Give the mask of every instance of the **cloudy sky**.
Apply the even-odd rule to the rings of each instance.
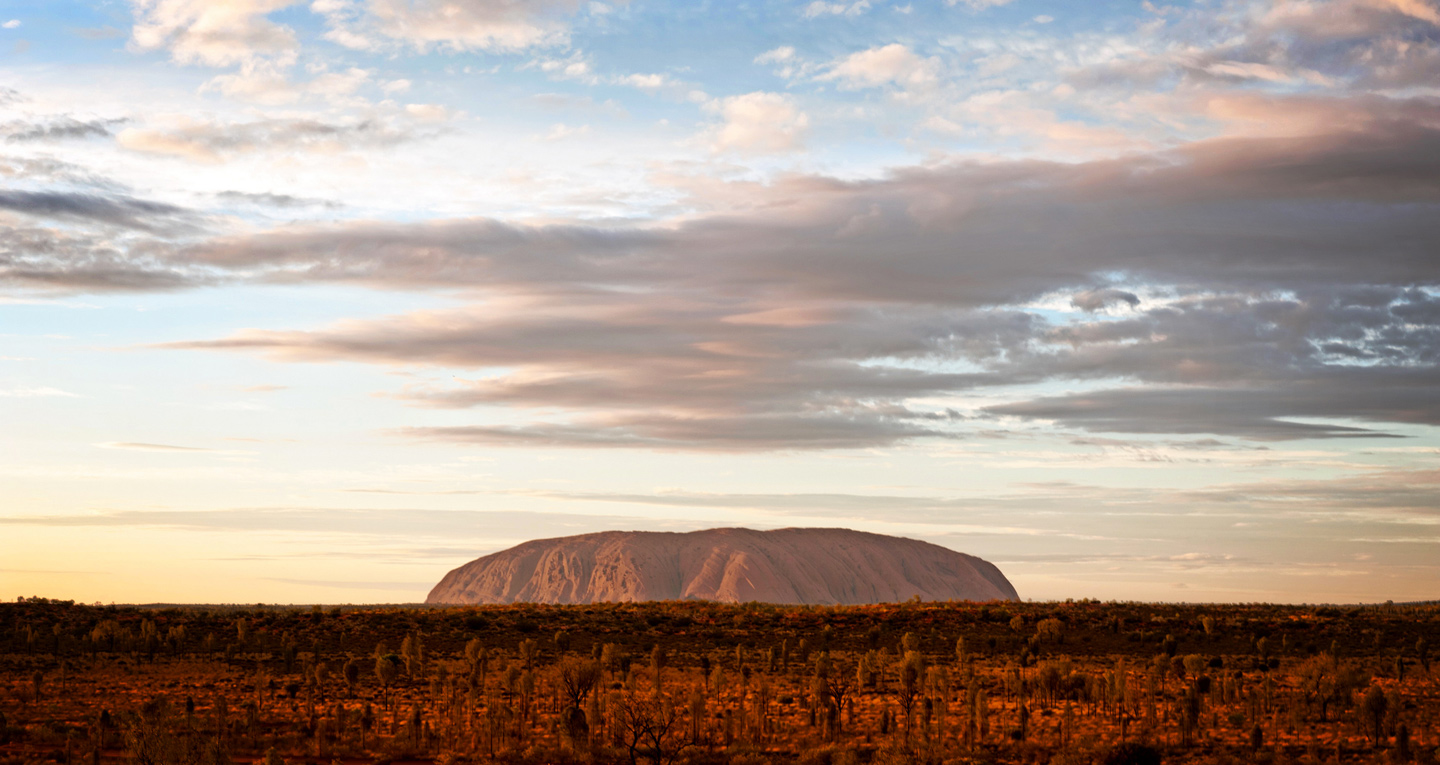
[[[1351,602],[1440,598],[1440,2],[1436,0],[1111,0],[782,0],[741,3],[536,0],[0,0],[0,593],[121,602],[399,602],[419,600],[447,569],[526,539],[601,530],[836,525],[922,538],[997,562],[1027,599]]]

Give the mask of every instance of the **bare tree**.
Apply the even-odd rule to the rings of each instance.
[[[661,765],[667,765],[676,761],[691,744],[684,734],[687,729],[681,712],[673,705],[668,697],[643,697],[631,689],[621,698],[616,724],[621,743],[626,749],[631,765],[636,765],[641,757]]]

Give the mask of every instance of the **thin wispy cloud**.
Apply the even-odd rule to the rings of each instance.
[[[228,453],[221,450],[199,447],[137,442],[105,442],[95,444],[97,448],[148,452],[189,453]]]

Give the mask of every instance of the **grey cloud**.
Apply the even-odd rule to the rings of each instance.
[[[1224,434],[1262,440],[1387,435],[1381,430],[1362,424],[1296,422],[1305,419],[1440,425],[1440,404],[1433,394],[1439,385],[1440,301],[1421,289],[1364,287],[1307,292],[1294,297],[1195,297],[1156,308],[1123,321],[1096,321],[1051,329],[1045,337],[1068,348],[1016,357],[1015,368],[1036,376],[1083,378],[1123,377],[1152,384],[1038,399],[987,408],[993,414],[1055,420],[1070,426],[1101,432]]]
[[[45,291],[77,292],[128,291],[163,291],[216,283],[223,275],[169,259],[169,254],[176,243],[201,234],[208,222],[202,215],[181,206],[130,196],[123,187],[74,164],[46,157],[16,158],[0,158],[0,176],[30,183],[46,183],[53,187],[46,190],[0,189],[0,210],[17,214],[0,223],[0,284]]]
[[[1295,83],[1328,78],[1330,87],[1366,92],[1428,85],[1440,72],[1440,13],[1428,0],[1389,3],[1370,0],[1330,0],[1316,3],[1268,4],[1227,3],[1223,11],[1210,7],[1174,11],[1167,23],[1153,27],[1152,39],[1137,52],[1083,66],[1068,74],[1067,80],[1078,87],[1152,87],[1162,84],[1249,84],[1280,80]]]
[[[224,191],[215,195],[217,199],[224,203],[239,204],[284,208],[322,207],[333,209],[341,207],[339,203],[329,200],[301,197],[285,194],[278,194],[269,192],[257,193],[234,191]]]
[[[785,515],[817,514],[850,518],[873,518],[879,512],[891,513],[894,520],[927,522],[961,518],[967,513],[999,509],[997,503],[988,498],[953,498],[929,496],[873,495],[834,493],[751,494],[731,493],[671,492],[651,494],[542,492],[541,496],[578,501],[652,505],[671,507],[760,510]]]
[[[959,416],[952,412],[897,405],[900,398],[942,393],[993,381],[992,375],[932,372],[860,363],[870,357],[967,352],[983,358],[1030,335],[1033,320],[1025,314],[935,314],[897,310],[889,317],[862,311],[750,314],[734,308],[695,306],[671,312],[593,310],[565,317],[566,309],[548,305],[533,319],[526,311],[432,313],[350,325],[338,331],[249,333],[225,340],[169,344],[170,348],[256,350],[287,360],[363,359],[379,363],[442,364],[461,367],[519,366],[517,373],[435,387],[416,384],[399,395],[420,405],[453,409],[487,404],[557,407],[583,414],[574,421],[514,427],[455,427],[404,431],[408,436],[472,443],[711,449],[851,448],[947,434],[945,424]],[[775,327],[776,322],[817,322],[808,326]]]
[[[1071,306],[1090,312],[1095,312],[1123,302],[1133,308],[1139,305],[1140,299],[1133,293],[1113,288],[1099,288],[1078,293],[1071,298]]]
[[[704,418],[616,415],[603,420],[554,425],[541,423],[509,427],[490,426],[407,428],[398,433],[411,438],[483,445],[576,447],[632,447],[659,450],[750,451],[797,449],[839,449],[873,447],[926,436],[945,437],[946,433],[921,426],[908,417],[855,410],[826,415],[712,417]]]
[[[1322,414],[1302,411],[1283,391],[1267,391],[1223,389],[1177,389],[1125,388],[1089,394],[1043,398],[1020,403],[990,407],[985,410],[994,414],[1051,420],[1092,431],[1167,434],[1173,433],[1234,435],[1261,440],[1348,437],[1383,437],[1388,434],[1360,427],[1287,421],[1284,417],[1336,417],[1340,403],[1333,392],[1321,400],[1327,410]],[[1393,416],[1394,410],[1384,402],[1375,409],[1385,409],[1381,414]]]
[[[1276,52],[1298,65],[1355,81],[1357,85],[1374,88],[1395,88],[1430,83],[1440,71],[1440,9],[1425,0],[1409,3],[1377,3],[1364,0],[1334,0],[1318,13],[1294,7],[1277,7],[1257,26],[1255,38],[1240,45],[1257,51]]]
[[[30,289],[65,292],[162,291],[199,286],[215,282],[213,276],[163,261],[155,250],[165,248],[155,240],[130,241],[127,237],[116,237],[105,233],[38,227],[0,226],[0,283]]]
[[[78,186],[111,193],[126,192],[125,186],[79,165],[47,156],[0,156],[0,176],[26,182],[59,184],[68,187]]]
[[[13,142],[28,142],[109,137],[113,135],[111,127],[128,122],[124,119],[105,119],[79,120],[69,116],[62,116],[45,121],[33,122],[12,122],[0,126],[0,133],[5,134],[7,140]]]
[[[1301,137],[1206,140],[1159,152],[1079,163],[1022,161],[912,168],[869,182],[794,175],[696,204],[729,204],[725,211],[654,224],[608,222],[525,225],[485,219],[299,226],[160,250],[153,262],[181,275],[473,291],[472,307],[348,323],[306,332],[250,331],[166,347],[257,352],[284,361],[352,361],[473,371],[446,385],[416,384],[394,394],[422,406],[457,408],[488,405],[547,410],[544,419],[503,427],[479,423],[406,431],[410,437],[489,444],[604,445],[668,449],[850,448],[964,434],[963,415],[923,401],[963,392],[1056,380],[1104,381],[1111,391],[990,408],[989,414],[1051,419],[1096,431],[1232,435],[1263,440],[1386,433],[1383,423],[1434,424],[1440,305],[1426,288],[1440,287],[1440,102],[1367,98],[1350,103],[1362,114],[1331,133]],[[1016,305],[1057,293],[1074,295],[1075,308],[1131,305],[1123,314],[1057,325]],[[1172,297],[1142,304],[1126,284],[1168,288]],[[1295,421],[1316,418],[1354,420],[1329,426]]]
[[[79,192],[0,190],[0,210],[8,210],[39,218],[78,220],[146,231],[154,231],[176,226],[189,216],[189,211],[174,205],[119,195],[104,195]]]
[[[358,224],[216,241],[187,250],[181,257],[219,267],[271,267],[276,278],[367,282],[390,286],[500,285],[581,292],[621,288],[743,292],[777,298],[889,301],[967,306],[1004,305],[1117,270],[1160,283],[1197,283],[1246,289],[1350,282],[1390,284],[1427,283],[1435,277],[1430,248],[1440,235],[1440,105],[1401,124],[1382,123],[1354,132],[1290,139],[1209,140],[1164,153],[1074,164],[1029,161],[907,170],[878,181],[854,182],[792,176],[758,192],[754,209],[693,219],[672,226],[514,225],[492,220],[462,220],[415,224]],[[1356,252],[1368,253],[1361,269]]]

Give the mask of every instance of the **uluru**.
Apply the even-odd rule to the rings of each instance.
[[[924,541],[838,528],[790,528],[762,531],[743,528],[719,528],[685,533],[614,531],[531,541],[478,559],[452,570],[428,593],[427,604],[502,604],[520,602],[567,604],[695,599],[728,602],[764,602],[788,604],[862,604],[905,601],[917,596],[924,601],[967,600],[1019,600],[1014,588],[998,568],[985,560]]]

